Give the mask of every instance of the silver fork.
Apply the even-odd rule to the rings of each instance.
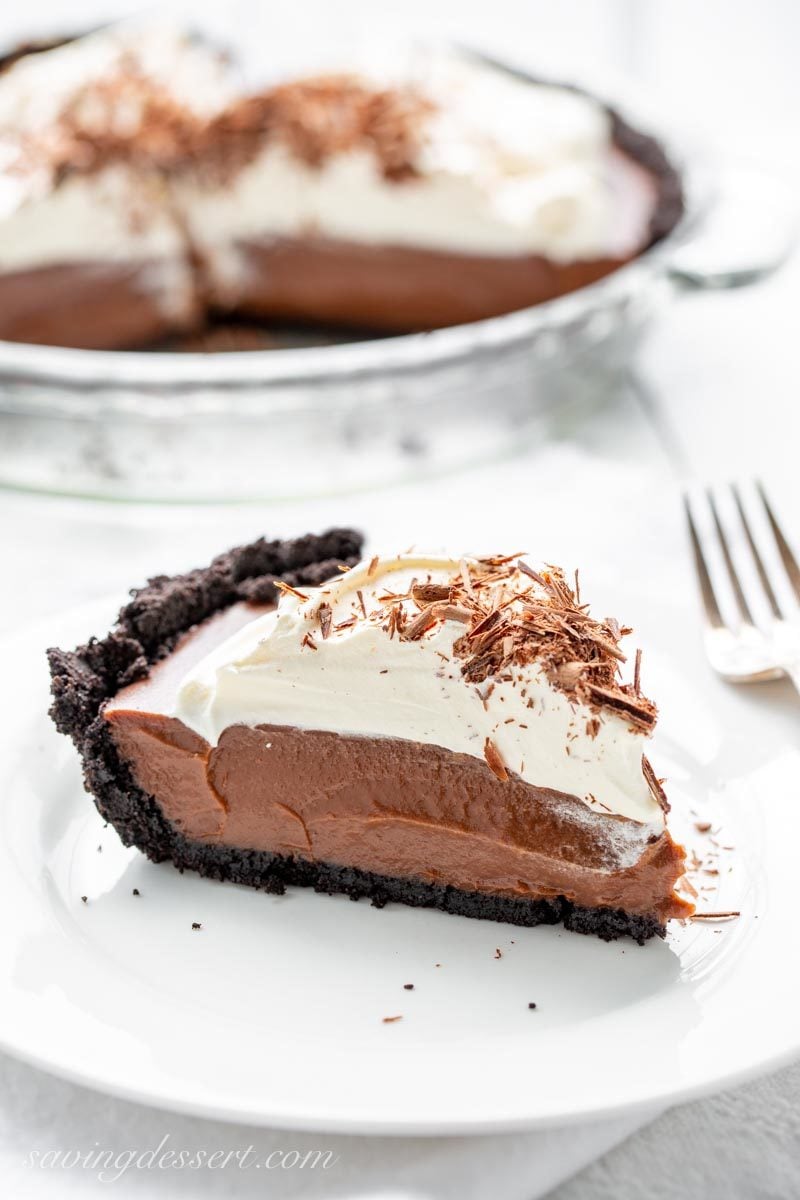
[[[743,534],[751,569],[746,575],[737,568],[731,548],[732,541],[711,488],[704,495],[713,532],[702,536],[693,512],[700,512],[685,492],[684,503],[706,621],[705,648],[712,667],[727,680],[738,683],[750,683],[788,677],[800,693],[800,567],[783,533],[762,485],[758,482],[755,489],[785,574],[782,588],[775,571],[768,568],[758,542],[739,487],[731,484],[732,510]],[[708,563],[713,554],[712,539],[721,558],[731,591],[729,607],[733,618],[726,619],[720,606],[721,592],[714,585]],[[759,593],[764,616],[754,617],[752,602]],[[781,593],[794,594],[795,603],[778,598]]]

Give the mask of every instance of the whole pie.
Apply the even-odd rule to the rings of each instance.
[[[595,282],[639,255],[672,230],[682,212],[681,179],[656,140],[632,127],[599,99],[572,87],[532,82],[454,54],[418,54],[405,66],[286,78],[254,92],[241,88],[235,68],[212,47],[180,31],[156,25],[126,24],[14,59],[0,75],[0,339],[99,348],[143,347],[200,331],[213,319],[290,323],[395,334],[469,322],[534,305]]]

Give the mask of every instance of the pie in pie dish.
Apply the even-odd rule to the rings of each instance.
[[[413,56],[410,65],[287,78],[249,92],[216,49],[181,31],[156,25],[124,24],[13,61],[0,76],[0,339],[92,348],[137,348],[202,330],[213,317],[296,323],[397,334],[474,321],[534,305],[595,282],[633,259],[673,230],[683,208],[680,176],[658,143],[599,100],[574,87],[532,82],[454,54]]]

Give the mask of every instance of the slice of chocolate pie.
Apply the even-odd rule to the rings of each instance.
[[[642,749],[657,720],[655,706],[640,693],[638,663],[633,684],[619,682],[621,627],[613,620],[596,621],[557,567],[535,570],[517,556],[447,558],[410,554],[357,562],[361,539],[347,529],[291,542],[260,542],[235,550],[190,575],[152,580],[122,611],[115,631],[73,652],[50,650],[55,723],[73,737],[83,758],[87,788],[126,844],[202,874],[279,892],[290,884],[409,904],[520,924],[554,923],[609,939],[628,934],[641,943],[693,909],[674,891],[685,857],[666,829],[667,800]]]

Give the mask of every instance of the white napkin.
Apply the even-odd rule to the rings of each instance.
[[[0,1177],[5,1195],[37,1200],[90,1196],[110,1185],[115,1200],[191,1196],[193,1200],[222,1196],[235,1200],[266,1196],[287,1200],[483,1200],[535,1200],[616,1145],[656,1114],[650,1112],[579,1126],[520,1134],[461,1138],[346,1137],[267,1130],[173,1114],[110,1098],[52,1077],[9,1057],[0,1056]],[[158,1149],[167,1151],[252,1151],[241,1168],[233,1158],[225,1167],[184,1168],[124,1166],[127,1158]],[[117,1163],[102,1171],[94,1167],[48,1165],[57,1151],[94,1156],[109,1150]],[[308,1151],[332,1151],[329,1167],[282,1167],[279,1154],[296,1150],[304,1157]],[[272,1153],[272,1168],[264,1165]]]
[[[547,1200],[689,1200],[701,1197],[705,1200],[795,1200],[800,1196],[800,1062],[777,1073],[723,1093],[672,1109],[649,1127],[550,1195]]]

